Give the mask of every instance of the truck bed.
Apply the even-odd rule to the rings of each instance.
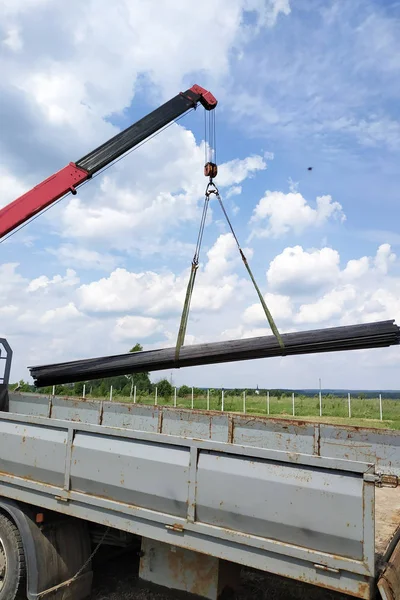
[[[375,543],[376,557],[379,563],[383,561],[391,544],[399,538],[400,534],[400,488],[377,488],[375,491]]]
[[[0,495],[15,499],[164,542],[369,600],[373,597],[375,584],[379,572],[376,557],[386,560],[395,544],[399,510],[398,489],[377,489],[375,471],[400,475],[400,432],[355,428],[221,413],[16,394],[10,394],[10,413],[0,413]]]

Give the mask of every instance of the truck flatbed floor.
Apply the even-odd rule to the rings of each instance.
[[[400,487],[396,488],[376,488],[375,493],[375,540],[376,556],[378,561],[384,557],[391,541],[400,535]]]

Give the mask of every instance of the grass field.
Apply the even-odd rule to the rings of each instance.
[[[382,409],[383,421],[380,420],[380,408],[379,399],[369,399],[351,398],[351,418],[349,418],[348,397],[338,398],[322,397],[322,417],[320,417],[320,410],[319,399],[300,396],[295,397],[295,418],[316,421],[395,429],[400,429],[400,400],[388,400],[382,399]],[[291,396],[278,398],[271,395],[269,402],[269,417],[293,418],[293,402]],[[266,396],[247,396],[246,401],[246,414],[268,416],[268,404]],[[243,413],[244,407],[243,397],[233,396],[224,396],[224,412],[230,412]],[[207,396],[194,396],[193,405],[195,409],[207,410]],[[186,408],[192,408],[192,396],[182,397],[177,396],[177,407]],[[209,409],[221,411],[221,397],[210,396]],[[174,406],[174,401],[173,397],[158,397],[157,405]],[[137,403],[144,404],[155,404],[154,396],[137,396]],[[116,396],[113,401],[120,402],[132,402],[130,398]]]

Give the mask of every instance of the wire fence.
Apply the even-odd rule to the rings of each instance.
[[[185,408],[270,416],[317,417],[333,417],[352,420],[363,419],[398,422],[400,429],[400,399],[385,399],[381,394],[377,394],[376,398],[366,398],[358,396],[352,396],[350,392],[341,397],[330,394],[319,393],[314,396],[309,396],[293,393],[278,396],[268,392],[264,394],[248,394],[244,392],[240,395],[232,395],[228,390],[204,390],[200,393],[192,387],[190,393],[181,394],[179,388],[172,388],[168,394],[160,394],[157,386],[152,394],[139,392],[132,384],[130,396],[123,396],[114,393],[111,385],[108,400],[122,402],[129,402],[140,404],[169,406],[179,408]],[[83,397],[91,397],[86,395],[86,389],[84,385],[83,392]]]

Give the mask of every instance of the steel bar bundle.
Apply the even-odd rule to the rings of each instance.
[[[106,377],[200,365],[282,356],[384,347],[400,344],[400,330],[393,320],[386,321],[283,334],[282,337],[285,347],[281,349],[274,335],[269,336],[195,345],[182,347],[179,358],[175,361],[175,348],[171,348],[80,360],[49,365],[30,367],[30,372],[37,387],[97,379]]]

